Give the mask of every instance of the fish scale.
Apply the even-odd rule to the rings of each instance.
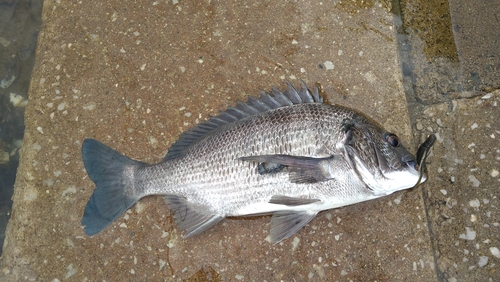
[[[224,201],[225,213],[220,214],[224,216],[237,215],[232,213],[244,198],[241,191],[254,191],[256,190],[235,189],[236,183],[245,182],[244,179],[251,179],[245,184],[249,187],[240,187],[246,188],[258,185],[264,190],[272,193],[268,186],[273,186],[277,184],[286,184],[280,189],[287,189],[291,191],[301,191],[296,186],[303,186],[303,184],[290,185],[282,181],[287,175],[277,175],[271,178],[259,175],[255,168],[248,169],[248,164],[237,159],[243,156],[266,154],[279,154],[302,155],[307,154],[310,147],[307,140],[315,140],[317,136],[317,130],[313,130],[305,124],[302,128],[297,128],[289,122],[287,128],[282,128],[282,135],[264,134],[274,130],[265,123],[261,123],[260,128],[255,126],[246,126],[253,121],[245,121],[241,128],[237,126],[233,127],[231,131],[243,132],[247,136],[252,136],[245,143],[268,143],[261,151],[254,151],[251,146],[246,146],[246,150],[239,148],[232,148],[228,145],[215,151],[211,150],[219,144],[237,144],[231,134],[219,133],[209,141],[203,142],[203,147],[196,147],[186,151],[186,156],[179,160],[174,160],[170,162],[165,162],[163,166],[165,170],[170,170],[173,166],[177,173],[174,177],[164,177],[166,171],[158,171],[156,177],[149,173],[144,173],[145,177],[152,179],[162,179],[166,181],[153,181],[150,187],[146,189],[145,194],[160,194],[165,193],[165,187],[174,187],[166,193],[188,196],[191,189],[209,191],[212,197],[227,197],[229,193],[235,193],[240,195],[237,202]],[[208,171],[211,166],[211,174],[205,174],[205,179],[199,179],[200,183],[193,183],[191,174],[201,171]],[[328,152],[314,155],[316,157],[328,156]],[[224,151],[224,159],[216,152]],[[265,200],[273,194],[269,194],[260,200]],[[301,115],[297,115],[296,121],[300,120]],[[316,105],[309,105],[316,107],[325,105],[320,104]],[[212,173],[218,176],[218,178],[211,177]],[[293,151],[290,144],[294,142]],[[302,132],[299,136],[296,132]],[[191,183],[187,187],[185,183]],[[222,162],[224,166],[219,167]],[[254,131],[249,132],[249,128]]]
[[[164,197],[179,227],[185,230],[185,237],[196,235],[208,229],[227,216],[244,216],[262,214],[273,214],[271,219],[270,242],[276,243],[293,235],[312,219],[320,211],[352,204],[384,196],[399,190],[410,188],[427,179],[425,173],[420,171],[414,156],[403,147],[397,136],[384,130],[368,118],[353,110],[324,103],[317,88],[312,93],[303,83],[298,90],[288,83],[288,89],[282,92],[275,88],[269,93],[261,93],[260,98],[251,98],[245,103],[240,103],[224,112],[183,133],[170,149],[162,162],[152,165],[129,159],[94,139],[85,139],[82,146],[82,157],[89,176],[97,185],[86,207],[82,221],[87,235],[97,234],[144,196],[159,195]],[[425,152],[429,150],[433,143],[427,142]],[[422,153],[421,164],[425,162],[426,153]]]

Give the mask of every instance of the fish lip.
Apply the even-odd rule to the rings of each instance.
[[[420,171],[420,166],[413,156],[411,155],[406,155],[400,160],[404,163],[409,167],[415,170],[416,171]]]
[[[411,161],[406,162],[407,165],[412,168],[416,171],[419,171],[420,170],[420,166],[419,165],[415,160],[411,160]]]

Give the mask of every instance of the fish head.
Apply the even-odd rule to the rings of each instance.
[[[415,156],[406,149],[399,137],[395,134],[385,131],[380,127],[365,120],[355,122],[346,127],[343,143],[345,157],[350,166],[354,169],[359,177],[374,194],[378,196],[388,195],[396,191],[411,188],[426,180],[427,176],[420,168]]]

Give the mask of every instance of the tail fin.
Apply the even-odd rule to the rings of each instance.
[[[98,233],[108,226],[124,212],[138,201],[142,197],[134,194],[134,172],[139,168],[145,166],[144,163],[130,159],[94,139],[84,139],[82,146],[82,156],[84,164],[89,176],[94,182],[96,187],[86,206],[82,220],[82,225],[84,225],[86,234],[91,236]]]

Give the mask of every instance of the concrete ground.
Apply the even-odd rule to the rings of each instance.
[[[500,65],[499,34],[498,3],[478,4],[460,0],[432,4],[415,1],[390,2],[356,1],[315,2],[255,1],[232,3],[213,1],[137,1],[133,3],[112,1],[44,1],[43,26],[38,39],[37,56],[26,114],[26,129],[14,194],[14,206],[7,230],[1,264],[0,279],[38,281],[274,281],[499,281],[500,277],[499,128],[500,81],[497,76]],[[264,240],[268,234],[270,217],[228,219],[200,236],[183,239],[161,197],[149,197],[142,200],[104,231],[93,237],[86,236],[80,223],[84,207],[94,188],[84,169],[80,151],[84,137],[96,138],[130,157],[152,163],[159,162],[179,134],[211,115],[272,85],[284,88],[286,79],[298,86],[300,78],[309,84],[320,83],[329,101],[359,110],[399,135],[412,152],[432,131],[438,138],[428,165],[430,180],[422,186],[376,200],[321,213],[294,236],[274,246]]]

